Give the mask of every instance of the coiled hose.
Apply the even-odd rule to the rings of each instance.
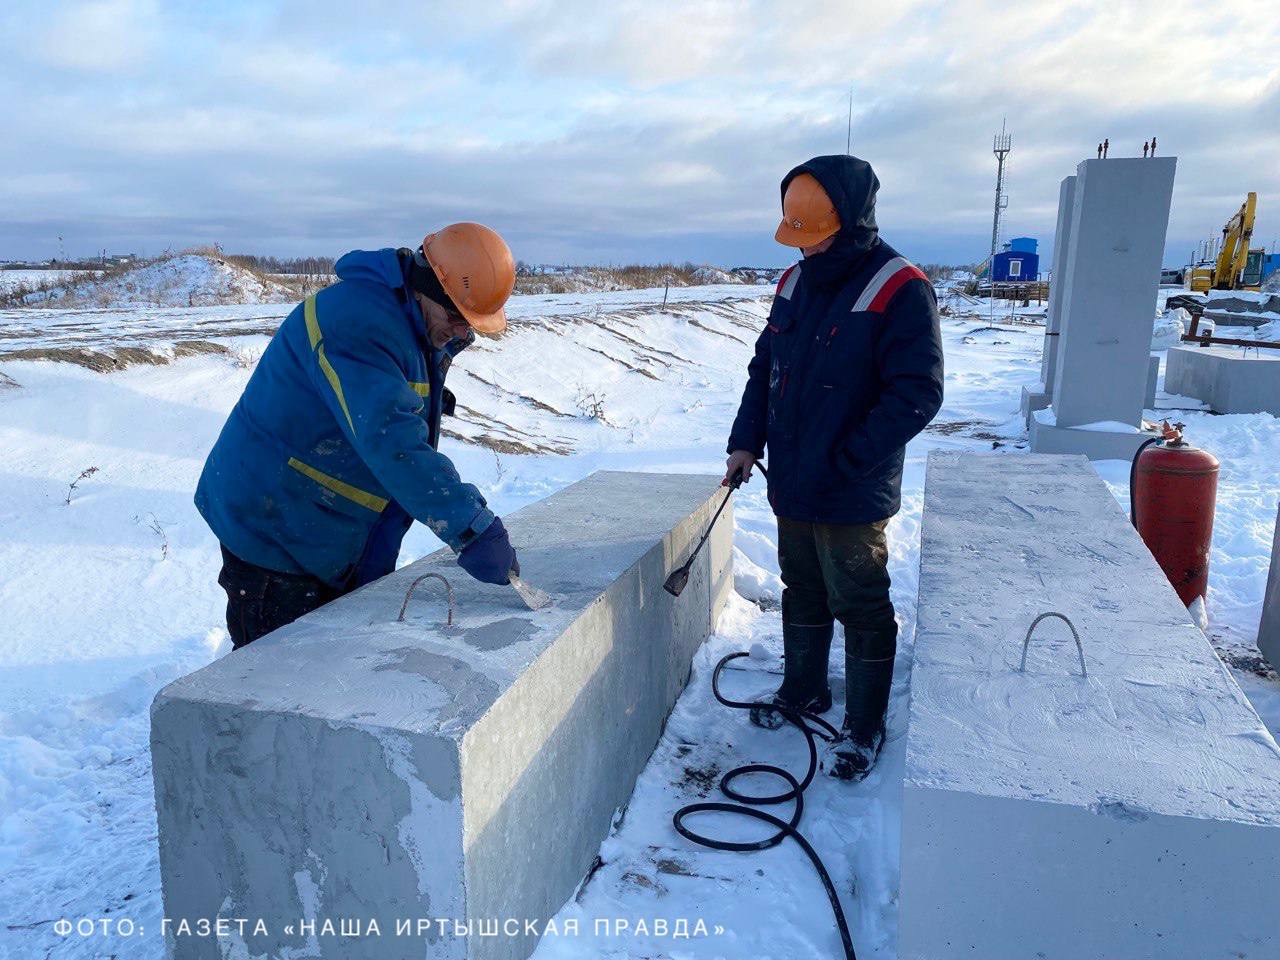
[[[817,852],[797,828],[803,813],[803,793],[811,783],[817,770],[818,754],[815,736],[829,741],[839,739],[839,731],[820,716],[803,710],[794,710],[764,701],[737,701],[729,699],[719,691],[720,673],[730,661],[750,655],[746,651],[725,655],[717,664],[712,675],[712,692],[718,702],[732,708],[769,707],[776,710],[805,735],[809,750],[809,764],[805,775],[800,781],[782,767],[757,763],[740,766],[729,771],[721,778],[719,786],[722,793],[735,803],[716,801],[693,803],[678,809],[673,816],[673,825],[680,834],[694,843],[716,850],[745,852],[769,849],[779,844],[787,837],[794,839],[812,862],[828,895],[842,942],[846,960],[856,960],[847,922],[832,880]],[[684,824],[687,817],[704,812],[735,813],[770,824],[777,832],[761,840],[748,842],[724,841],[698,833]],[[731,784],[736,778],[754,773],[773,775],[786,782],[789,788],[780,794],[753,796],[738,792]],[[786,821],[756,807],[780,804],[793,800],[795,804],[790,820]]]

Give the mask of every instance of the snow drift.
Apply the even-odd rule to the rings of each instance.
[[[88,307],[115,308],[144,306],[179,307],[288,302],[298,299],[298,287],[260,274],[213,254],[183,253],[143,263],[120,272],[111,272],[99,277],[80,277],[59,285],[30,293],[22,298],[25,305],[43,307]]]

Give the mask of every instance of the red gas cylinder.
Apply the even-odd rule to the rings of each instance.
[[[1140,452],[1134,464],[1131,493],[1134,525],[1185,605],[1206,594],[1219,467],[1219,462],[1212,454],[1183,441],[1180,424],[1166,435],[1170,437],[1165,443],[1149,445]]]

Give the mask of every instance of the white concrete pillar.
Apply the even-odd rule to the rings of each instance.
[[[1086,160],[1079,164],[1061,310],[1057,364],[1053,387],[1053,411],[1059,428],[1110,421],[1138,426],[1144,402],[1153,319],[1168,222],[1176,164],[1175,157]]]
[[[1068,176],[1061,181],[1053,254],[1042,356],[1041,379],[1037,384],[1022,389],[1021,410],[1028,427],[1034,411],[1047,407],[1051,401],[1056,370],[1063,288],[1066,280],[1066,263],[1074,211],[1076,176]]]

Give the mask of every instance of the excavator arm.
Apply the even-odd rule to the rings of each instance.
[[[1215,268],[1213,287],[1217,289],[1238,289],[1241,285],[1241,278],[1246,266],[1250,250],[1249,246],[1255,222],[1257,196],[1256,192],[1249,192],[1242,206],[1223,228],[1223,237]]]

